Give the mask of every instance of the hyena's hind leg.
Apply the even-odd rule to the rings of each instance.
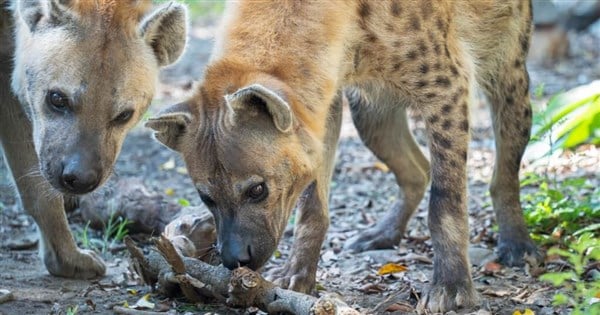
[[[529,236],[523,216],[520,200],[520,193],[519,170],[522,157],[530,136],[531,124],[531,108],[528,91],[528,75],[522,57],[519,62],[514,61],[499,70],[495,80],[491,80],[483,87],[491,103],[493,127],[494,128],[496,152],[494,169],[490,189],[494,209],[499,226],[499,240],[497,250],[500,262],[509,266],[524,264],[524,255],[528,254],[539,260],[541,257],[535,245]]]
[[[368,148],[391,169],[394,174],[400,190],[399,201],[388,211],[384,217],[379,219],[376,225],[349,240],[346,247],[355,251],[363,251],[375,249],[391,248],[399,243],[405,231],[408,222],[423,197],[429,181],[429,163],[416,143],[409,129],[406,108],[400,104],[395,104],[393,97],[371,95],[367,98],[358,89],[348,89],[347,93],[354,123],[359,132],[361,138]],[[370,100],[374,104],[369,104]]]
[[[541,255],[529,235],[523,216],[520,200],[520,191],[519,172],[521,160],[530,136],[532,120],[532,114],[528,90],[529,86],[529,79],[525,63],[528,47],[530,28],[527,19],[523,19],[522,33],[518,34],[507,35],[503,42],[514,48],[505,50],[501,54],[488,56],[488,63],[483,63],[477,76],[479,84],[486,94],[491,104],[493,128],[494,128],[496,152],[494,171],[490,187],[490,191],[494,209],[499,226],[499,240],[497,250],[500,262],[508,266],[523,265],[527,254],[539,263],[542,259]]]

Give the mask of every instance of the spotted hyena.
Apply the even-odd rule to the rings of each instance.
[[[355,124],[364,142],[393,172],[400,189],[401,203],[374,226],[349,242],[348,247],[356,251],[393,247],[400,241],[410,217],[421,200],[430,181],[429,225],[434,252],[434,270],[430,289],[421,300],[421,306],[436,312],[471,305],[476,301],[467,254],[469,235],[467,215],[466,170],[469,136],[469,99],[476,85],[481,87],[491,101],[497,151],[491,194],[500,228],[499,259],[509,265],[522,264],[525,253],[537,256],[537,251],[529,236],[521,213],[518,176],[520,161],[530,133],[531,113],[528,96],[528,76],[525,64],[531,28],[531,3],[522,0],[434,1],[355,1],[242,1],[228,7],[223,28],[204,78],[193,97],[168,109],[147,125],[156,130],[156,139],[183,155],[192,178],[202,199],[215,215],[218,233],[218,247],[225,265],[232,269],[242,264],[255,269],[261,267],[275,250],[293,208],[298,203],[294,244],[288,261],[273,275],[282,286],[305,292],[313,289],[319,253],[328,225],[328,194],[340,124],[340,106],[346,96]],[[407,123],[407,109],[417,111],[425,118],[431,161],[426,159],[413,139]]]
[[[148,0],[0,0],[0,137],[6,161],[14,178],[24,209],[35,219],[40,231],[40,253],[49,272],[54,275],[81,278],[97,277],[104,274],[105,266],[101,259],[92,252],[78,249],[69,230],[64,212],[63,195],[83,194],[92,191],[104,182],[110,174],[126,134],[143,115],[153,96],[159,68],[175,61],[183,50],[186,40],[186,12],[184,6],[177,4],[166,5],[150,13],[152,1]]]

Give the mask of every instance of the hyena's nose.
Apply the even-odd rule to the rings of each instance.
[[[81,162],[80,156],[76,156],[67,160],[63,164],[63,169],[60,180],[61,185],[64,189],[73,194],[85,194],[95,189],[99,185],[100,179],[100,172],[94,168],[88,166]]]
[[[224,266],[231,270],[240,267],[249,265],[251,261],[251,249],[249,245],[245,245],[244,242],[232,241],[222,243],[221,250],[220,249],[221,257]]]

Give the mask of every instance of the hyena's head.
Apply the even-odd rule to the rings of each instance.
[[[243,83],[227,83],[215,88],[218,83],[207,80],[205,86],[200,86],[192,99],[168,108],[157,117],[149,120],[146,125],[155,130],[155,138],[170,148],[181,153],[185,161],[190,175],[203,201],[214,215],[218,234],[218,246],[224,265],[229,268],[244,266],[254,269],[260,268],[270,257],[275,250],[298,198],[314,178],[314,169],[319,162],[320,142],[299,124],[292,106],[293,97],[289,88],[274,78],[265,76],[251,81],[234,75]]]
[[[39,158],[41,171],[45,178],[58,190],[65,193],[80,194],[92,191],[109,177],[127,131],[139,121],[151,102],[160,67],[173,63],[184,50],[186,39],[186,8],[173,2],[147,14],[151,0],[30,0],[18,1],[14,9],[17,28],[13,89],[22,103],[27,105],[34,128],[34,145]]]

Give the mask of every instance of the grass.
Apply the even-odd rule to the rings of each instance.
[[[88,249],[97,250],[104,254],[108,252],[118,242],[122,242],[123,239],[128,233],[127,225],[130,223],[127,219],[120,216],[115,217],[115,211],[113,211],[104,227],[100,238],[90,238],[89,223],[89,220],[79,235],[78,240],[82,247]]]

